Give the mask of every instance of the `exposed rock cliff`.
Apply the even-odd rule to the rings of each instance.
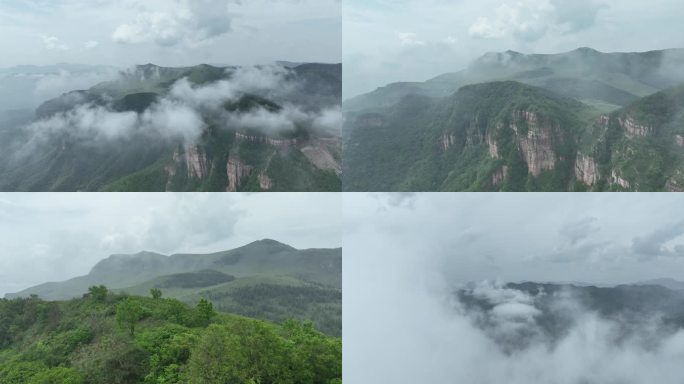
[[[595,161],[592,157],[588,156],[578,153],[575,164],[575,175],[577,179],[587,185],[592,186],[595,184],[598,179],[598,167]]]
[[[684,136],[680,135],[681,134],[677,134],[674,136],[675,142],[676,144],[681,147],[684,147]]]
[[[188,177],[194,177],[200,179],[204,179],[208,174],[208,163],[207,159],[206,154],[202,151],[197,146],[193,146],[186,151],[185,158],[188,169]]]
[[[623,178],[617,174],[615,170],[613,170],[611,174],[611,177],[610,182],[616,184],[617,184],[626,189],[630,189],[631,187],[631,183]]]
[[[277,147],[281,148],[285,148],[295,146],[299,143],[299,140],[295,138],[289,139],[280,139],[272,138],[265,136],[253,135],[249,135],[238,132],[236,132],[235,135],[237,141],[249,141],[257,143],[263,143]]]
[[[490,156],[495,159],[500,159],[499,155],[498,148],[496,141],[489,135],[487,135],[486,141],[488,145],[488,149],[489,153]]]
[[[492,185],[496,185],[500,184],[504,180],[508,173],[508,166],[504,165],[497,171],[492,175]]]
[[[648,135],[652,131],[651,127],[646,126],[638,124],[630,117],[624,118],[618,118],[619,124],[624,129],[625,133],[628,137],[635,137],[640,136],[642,137]]]
[[[446,133],[443,133],[440,137],[439,141],[440,147],[444,150],[442,151],[447,151],[455,142],[455,135]]]
[[[342,169],[341,165],[333,156],[328,149],[326,143],[321,140],[313,141],[301,149],[301,151],[317,169],[334,171],[338,175],[342,173]]]
[[[262,190],[270,190],[273,186],[272,180],[266,175],[265,171],[263,172],[262,172],[258,175],[258,179],[259,185]]]
[[[227,166],[228,185],[225,190],[228,192],[234,192],[238,189],[243,178],[249,176],[252,170],[252,167],[243,163],[237,155],[231,154],[228,159]]]
[[[521,121],[527,125],[527,134],[522,133],[520,129],[514,122],[511,127],[515,132],[518,139],[518,143],[524,159],[528,166],[529,173],[536,177],[546,170],[551,170],[555,167],[556,161],[556,155],[553,149],[552,130],[558,128],[557,124],[548,121],[541,123],[539,117],[535,113],[523,110],[513,113],[513,121]]]

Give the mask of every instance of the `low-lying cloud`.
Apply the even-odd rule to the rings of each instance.
[[[681,280],[681,257],[653,257],[639,261],[629,248],[634,238],[641,236],[657,245],[648,249],[675,249],[672,236],[679,231],[665,232],[681,221],[680,198],[651,195],[609,195],[500,194],[496,195],[423,193],[411,196],[410,200],[394,194],[355,194],[344,197],[345,230],[344,299],[344,379],[352,382],[509,384],[545,383],[562,384],[675,384],[681,382],[684,341],[682,306],[684,293],[651,287],[637,287],[635,291],[595,291],[584,287],[589,284],[600,286],[639,282],[667,276]],[[535,289],[500,283],[515,281],[572,281],[579,289]],[[553,261],[558,243],[567,257],[563,264]],[[596,244],[600,249],[592,252],[587,245]],[[662,228],[664,235],[649,234]],[[631,292],[633,301],[622,300]]]
[[[83,94],[75,93],[61,97],[65,103],[75,107],[34,122],[27,126],[26,130],[31,138],[23,153],[31,153],[38,146],[49,142],[56,137],[66,136],[80,142],[98,145],[139,137],[148,137],[171,141],[179,141],[188,146],[195,144],[210,124],[229,130],[248,130],[275,136],[303,127],[326,134],[339,134],[342,116],[339,106],[316,111],[307,110],[288,101],[289,95],[299,90],[300,84],[290,70],[280,66],[261,66],[227,69],[227,78],[202,85],[193,84],[187,77],[177,80],[166,95],[154,102],[141,113],[130,111],[116,111],[113,101],[88,102]],[[241,105],[243,98],[251,99],[253,103],[248,109],[228,107]],[[143,76],[129,70],[121,76]],[[275,105],[265,100],[274,100],[279,104]]]

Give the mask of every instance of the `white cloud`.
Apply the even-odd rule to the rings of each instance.
[[[533,41],[539,39],[546,31],[552,21],[551,15],[555,12],[555,7],[551,4],[549,0],[535,1],[530,0],[526,1],[519,1],[513,4],[503,4],[496,8],[493,17],[479,17],[470,27],[468,31],[470,36],[484,38],[501,38],[511,35],[518,36],[525,40],[529,40]]]
[[[418,38],[417,34],[410,32],[397,32],[397,36],[399,39],[401,44],[405,46],[422,46],[426,44],[426,42],[419,39]]]
[[[92,40],[84,43],[84,47],[87,49],[93,49],[99,46],[99,42],[97,41]]]
[[[162,46],[173,46],[183,42],[192,45],[196,45],[226,33],[231,30],[231,19],[228,9],[229,0],[173,0],[177,5],[166,11],[146,11],[139,13],[133,21],[119,25],[113,33],[112,38],[115,42],[125,44],[136,44],[152,42]]]
[[[593,0],[583,0],[570,2],[558,0],[521,0],[514,3],[504,3],[497,7],[492,16],[481,16],[467,29],[470,36],[480,38],[490,38],[497,39],[511,36],[522,41],[535,41],[540,39],[548,32],[554,32],[558,34],[578,31],[590,27],[595,23],[597,14],[603,5]]]
[[[61,42],[56,36],[52,36],[44,35],[41,37],[45,46],[48,50],[61,51],[67,51],[71,48],[66,44]]]

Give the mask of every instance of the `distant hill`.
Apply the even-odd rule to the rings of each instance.
[[[684,290],[684,282],[669,278],[661,278],[659,279],[655,279],[642,282],[635,283],[634,285],[653,285],[660,286],[676,291]]]
[[[348,191],[595,191],[615,190],[638,191],[684,191],[684,84],[684,74],[671,68],[684,62],[684,50],[670,50],[639,53],[605,53],[583,48],[568,53],[549,55],[527,55],[511,52],[485,55],[464,71],[439,77],[424,83],[397,83],[345,103],[344,143],[344,189]]]
[[[345,101],[345,111],[358,111],[390,106],[409,94],[437,97],[448,96],[464,85],[495,81],[512,80],[548,89],[569,97],[573,97],[589,103],[606,104],[607,108],[614,108],[625,105],[629,102],[679,83],[684,83],[684,74],[676,69],[684,65],[684,49],[672,49],[643,52],[625,52],[605,53],[589,48],[584,47],[568,52],[553,54],[524,54],[513,51],[487,53],[476,60],[463,70],[438,76],[425,82],[405,82],[393,83],[369,93]]]
[[[281,322],[291,317],[312,320],[323,332],[341,336],[341,249],[313,249],[299,250],[273,240],[260,240],[232,250],[209,254],[178,254],[167,256],[149,252],[142,252],[132,255],[113,255],[95,265],[88,275],[78,277],[62,282],[45,283],[14,294],[7,294],[7,298],[24,297],[34,294],[46,300],[62,300],[83,296],[90,286],[102,284],[113,290],[139,295],[148,295],[151,288],[160,288],[165,296],[177,298],[189,303],[196,303],[202,298],[211,299],[218,310]]]

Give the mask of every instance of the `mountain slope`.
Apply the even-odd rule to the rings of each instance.
[[[329,64],[304,64],[288,69],[217,67],[206,65],[182,68],[166,68],[148,64],[121,73],[116,80],[101,83],[87,90],[74,91],[43,103],[36,111],[36,119],[16,141],[19,147],[0,167],[0,190],[21,191],[297,191],[339,190],[341,186],[340,148],[339,127],[333,118],[341,103],[341,66]]]
[[[464,85],[493,81],[512,80],[548,89],[570,97],[574,97],[586,102],[597,102],[605,105],[609,109],[614,109],[642,97],[684,81],[684,75],[678,70],[684,63],[684,49],[672,49],[643,52],[617,53],[606,53],[583,47],[569,52],[554,54],[524,54],[513,51],[487,53],[463,70],[438,76],[425,82],[407,82],[393,83],[369,93],[345,101],[344,105],[345,111],[360,111],[390,106],[409,94],[416,94],[433,97],[441,97],[448,96]]]
[[[210,254],[179,254],[166,256],[150,252],[143,252],[132,255],[113,255],[94,266],[88,275],[74,278],[64,282],[45,283],[6,297],[26,297],[33,294],[48,300],[61,300],[83,296],[92,285],[105,285],[112,290],[146,296],[152,288],[160,288],[165,296],[177,298],[194,305],[203,298],[212,300],[219,310],[278,322],[282,322],[292,317],[313,321],[320,330],[333,335],[341,335],[341,249],[314,249],[298,250],[273,240],[261,240],[232,250]]]
[[[682,87],[673,81],[684,75],[672,70],[674,63],[684,62],[684,50],[656,51],[636,54],[605,54],[589,49],[580,49],[569,53],[554,55],[524,55],[514,52],[486,55],[467,70],[439,77],[424,83],[394,84],[366,96],[372,100],[359,99],[345,102],[344,143],[344,191],[581,191],[586,190],[675,191],[684,190],[684,165],[681,156],[684,145]],[[515,80],[489,81],[496,77]],[[389,89],[404,89],[387,95]],[[458,91],[445,96],[452,88]]]
[[[510,190],[566,188],[572,178],[576,136],[581,130],[590,108],[574,100],[557,95],[543,89],[508,81],[465,86],[448,98],[432,98],[409,96],[384,112],[349,114],[346,122],[353,126],[345,146],[345,190]]]

